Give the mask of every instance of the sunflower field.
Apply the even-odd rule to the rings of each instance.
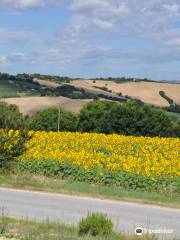
[[[38,132],[29,131],[28,136],[32,138],[26,142],[26,150],[19,158],[19,166],[21,170],[32,173],[43,174],[50,176],[55,176],[63,178],[68,178],[79,181],[84,181],[92,183],[100,183],[108,185],[113,185],[120,186],[132,189],[144,189],[148,190],[155,189],[161,189],[173,188],[179,191],[180,181],[180,139],[174,138],[164,138],[136,137],[116,135],[108,135],[93,133],[75,133],[63,132],[59,133],[51,132]]]

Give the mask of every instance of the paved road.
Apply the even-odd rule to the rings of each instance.
[[[135,227],[141,227],[149,230],[173,230],[173,232],[165,234],[170,238],[175,236],[180,240],[180,210],[166,208],[162,208],[157,206],[143,205],[138,204],[121,202],[117,201],[103,200],[90,198],[71,196],[60,194],[54,194],[34,192],[0,188],[0,208],[3,208],[9,217],[20,219],[30,219],[40,221],[44,221],[49,220],[55,222],[57,221],[68,224],[77,224],[82,217],[86,216],[88,212],[100,212],[105,213],[113,220],[116,229],[125,232],[134,233]]]

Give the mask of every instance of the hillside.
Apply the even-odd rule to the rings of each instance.
[[[91,100],[76,100],[63,97],[22,97],[20,98],[6,98],[1,100],[4,101],[10,104],[14,104],[18,106],[21,112],[25,115],[31,115],[36,112],[43,109],[50,107],[61,107],[65,109],[70,110],[74,112],[79,112],[80,109]]]
[[[18,97],[17,89],[14,85],[9,82],[3,81],[1,81],[0,84],[0,97]]]
[[[38,78],[33,75],[25,74],[19,74],[15,75],[4,74],[0,73],[0,97],[3,98],[11,97],[34,96],[48,96],[55,97],[60,96],[67,97],[73,99],[90,99],[101,98],[118,101],[126,101],[125,98],[116,94],[98,89],[91,89],[80,86],[76,86],[70,82],[74,79],[69,79],[66,77],[46,77],[43,75]]]
[[[0,73],[0,98],[11,97],[31,96],[35,96],[40,94],[41,86],[38,82],[35,82],[31,76],[27,74],[19,74],[15,76],[13,75],[6,74]]]
[[[106,99],[121,102],[128,101],[128,99],[135,100],[139,100],[145,103],[160,107],[166,107],[168,111],[179,113],[180,97],[180,84],[176,83],[157,82],[146,79],[120,78],[96,79],[92,80],[78,79],[74,79],[66,77],[51,76],[36,74],[22,74],[12,75],[0,73],[0,98],[5,99],[6,102],[17,104],[22,112],[26,114],[30,114],[44,108],[52,106],[59,106],[59,104],[68,109],[77,112],[84,104],[84,103],[93,99]],[[166,98],[159,94],[162,92],[166,95]],[[169,97],[172,103],[167,102]]]
[[[180,104],[180,84],[161,83],[149,82],[134,82],[120,83],[116,83],[112,81],[94,80],[95,81],[89,80],[75,80],[71,82],[74,86],[83,87],[84,87],[90,90],[95,89],[98,87],[101,88],[106,88],[114,93],[122,93],[123,97],[127,95],[133,98],[135,98],[139,99],[144,102],[150,104],[157,106],[166,107],[164,106],[169,106],[169,103],[163,98],[159,95],[159,91],[164,91],[169,97],[173,99],[175,103]]]
[[[106,97],[118,98],[120,93],[124,97],[130,97],[134,99],[138,99],[145,103],[154,105],[155,106],[166,107],[170,105],[167,100],[160,96],[159,92],[164,91],[168,97],[170,97],[176,104],[180,104],[180,84],[158,82],[142,81],[133,82],[131,81],[123,83],[117,83],[113,81],[103,80],[86,80],[81,79],[79,80],[71,80],[70,83],[59,83],[51,81],[45,80],[38,80],[38,83],[41,85],[54,88],[59,87],[64,85],[68,86],[72,86],[76,88],[76,90],[83,89],[87,93],[94,95],[99,95],[103,94],[105,98]]]

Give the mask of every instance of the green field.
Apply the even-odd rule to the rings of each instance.
[[[7,97],[18,97],[18,93],[16,87],[14,86],[10,83],[1,82],[0,85],[0,98]]]
[[[22,86],[27,87],[29,87],[29,89],[22,90],[18,91],[20,90],[16,86],[11,83],[3,81],[0,81],[0,98],[9,98],[25,96],[38,96],[41,94],[38,91],[34,90],[33,91],[34,85],[30,83],[26,83],[22,84]]]

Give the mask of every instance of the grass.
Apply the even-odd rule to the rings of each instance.
[[[19,92],[17,87],[11,83],[4,81],[1,80],[0,83],[0,98],[11,98],[25,96],[40,96],[40,93],[32,90],[33,89],[34,85],[32,84],[24,83],[24,87],[27,87],[28,86],[32,88],[32,89],[28,90],[26,90]]]
[[[108,236],[103,236],[93,237],[86,235],[88,236],[79,236],[78,233],[78,229],[74,227],[70,226],[66,226],[56,223],[39,223],[27,221],[17,220],[7,218],[3,217],[5,218],[0,218],[0,238],[1,240],[1,236],[3,240],[7,239],[18,240],[73,240],[135,240],[139,239],[139,237],[135,235],[123,235],[119,233],[113,233]],[[154,240],[157,239],[153,236],[141,236],[141,240]]]
[[[12,84],[8,82],[4,81],[1,80],[0,83],[0,97],[18,97],[18,94],[16,86],[15,86]]]
[[[43,191],[55,193],[61,193],[82,196],[86,196],[95,197],[103,199],[119,200],[124,201],[134,202],[147,204],[151,204],[163,206],[176,208],[180,208],[180,194],[164,193],[165,192],[159,193],[152,193],[140,191],[131,190],[127,190],[122,188],[105,186],[98,185],[94,185],[86,183],[66,181],[58,179],[49,178],[41,176],[21,175],[0,175],[0,187],[4,187],[11,188],[31,190],[38,191]]]
[[[17,91],[16,87],[9,83],[0,82],[0,97],[18,97]]]

